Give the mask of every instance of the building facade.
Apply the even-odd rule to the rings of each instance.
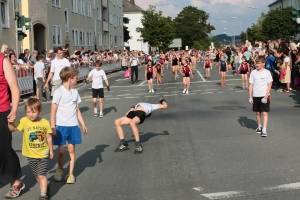
[[[104,50],[108,49],[113,50],[122,50],[124,45],[123,40],[123,0],[23,0],[17,1],[16,5],[7,2],[14,2],[7,0],[0,0],[10,5],[9,14],[11,23],[14,24],[14,12],[17,11],[22,15],[31,19],[31,30],[26,31],[27,36],[20,42],[18,42],[13,45],[13,38],[5,39],[6,38],[16,35],[15,25],[13,27],[15,28],[2,28],[1,31],[0,42],[9,41],[8,45],[14,49],[19,49],[20,52],[27,48],[31,50],[35,49],[39,51],[46,50],[56,47],[68,44],[70,48],[70,53],[80,49],[83,47],[87,50],[93,50],[97,49]]]

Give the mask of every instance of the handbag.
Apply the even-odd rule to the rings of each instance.
[[[125,71],[124,78],[130,78],[131,74],[131,70],[129,69]]]

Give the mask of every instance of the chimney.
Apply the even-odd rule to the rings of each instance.
[[[134,5],[135,5],[135,0],[130,0],[130,3]]]

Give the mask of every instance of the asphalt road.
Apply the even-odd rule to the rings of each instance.
[[[90,85],[78,87],[82,100],[80,105],[89,133],[83,137],[83,144],[76,146],[76,152],[77,158],[75,168],[76,184],[68,185],[63,182],[55,182],[53,176],[57,167],[55,159],[50,162],[48,176],[51,188],[51,199],[86,199],[97,199],[110,200],[115,199],[138,200],[176,200],[187,199],[196,200],[219,199],[264,200],[300,199],[300,191],[299,126],[300,96],[296,91],[288,94],[271,91],[271,108],[267,132],[269,137],[263,138],[255,132],[256,124],[255,115],[251,110],[247,92],[241,90],[241,77],[228,74],[226,87],[220,87],[219,82],[220,77],[216,68],[213,68],[210,81],[203,78],[205,74],[201,63],[199,63],[188,95],[182,93],[182,78],[176,79],[171,79],[171,68],[165,70],[164,85],[154,85],[155,94],[149,94],[147,85],[144,81],[144,68],[140,66],[139,75],[140,82],[132,85],[129,79],[123,79],[124,72],[119,72],[109,76],[111,92],[105,92],[104,107],[104,118],[93,117],[93,112]],[[167,99],[168,109],[155,111],[139,128],[144,152],[139,155],[134,154],[134,140],[129,126],[123,127],[130,149],[119,153],[113,152],[119,143],[114,124],[114,120],[124,115],[129,108],[139,102],[158,103],[159,96]],[[24,193],[18,199],[37,199],[39,195],[39,188],[31,172],[26,158],[21,155],[21,144],[22,136],[20,132],[14,132],[13,137],[13,146],[19,156],[26,186]],[[49,119],[50,104],[45,103],[43,107],[42,117]],[[4,196],[9,186],[0,188],[0,200]],[[20,106],[18,113],[19,118],[25,115],[24,106]],[[66,175],[68,166],[66,157],[64,174]],[[55,146],[55,155],[57,151]]]

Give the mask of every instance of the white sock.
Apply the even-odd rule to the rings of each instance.
[[[260,128],[262,128],[260,124],[257,126]]]
[[[265,127],[261,130],[264,132],[266,132],[266,128]]]
[[[94,107],[94,113],[97,113],[97,109],[98,108]]]
[[[103,114],[101,110],[100,113],[101,114]]]

